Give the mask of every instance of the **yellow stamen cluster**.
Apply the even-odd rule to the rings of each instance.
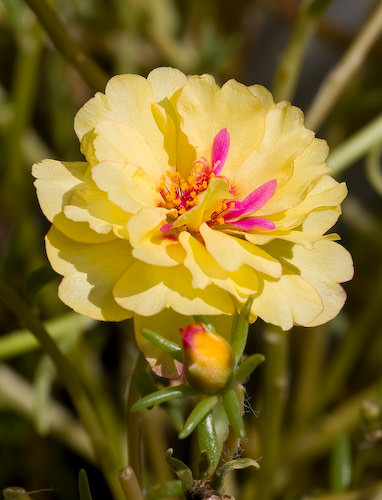
[[[211,170],[207,160],[202,159],[195,162],[195,166],[186,180],[181,177],[179,172],[173,172],[167,171],[158,187],[158,190],[162,197],[166,208],[175,208],[178,215],[182,215],[188,210],[197,205],[198,201],[198,194],[206,190],[210,181],[215,175]]]
[[[232,209],[236,206],[233,202],[223,201],[219,209],[215,212],[213,214],[211,218],[211,223],[214,225],[221,225],[226,223],[222,214],[227,210]]]

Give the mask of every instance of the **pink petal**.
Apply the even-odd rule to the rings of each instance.
[[[229,222],[229,224],[244,230],[250,230],[254,228],[255,227],[260,227],[260,228],[272,230],[276,227],[274,223],[265,218],[252,218],[250,219],[246,219],[234,222]]]
[[[170,222],[166,224],[164,224],[164,225],[160,227],[160,231],[164,233],[170,230],[172,227],[174,223],[175,222]]]
[[[225,128],[220,130],[217,134],[214,139],[212,150],[212,168],[215,175],[219,175],[225,164],[229,149],[230,145],[230,135],[227,129]]]
[[[224,218],[226,220],[232,220],[240,217],[246,214],[253,213],[267,203],[274,193],[277,187],[277,181],[274,179],[262,185],[253,191],[242,201],[234,201],[229,203],[234,203],[234,208],[229,211]]]

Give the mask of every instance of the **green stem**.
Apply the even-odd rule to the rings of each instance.
[[[315,30],[317,23],[317,19],[309,15],[309,7],[313,2],[313,0],[305,0],[302,4],[299,13],[297,21],[295,25],[290,39],[282,55],[276,76],[273,90],[273,94],[276,102],[284,99],[288,100],[292,99],[294,94],[304,55]]]
[[[324,327],[315,327],[307,335],[306,331],[301,332],[301,351],[299,354],[300,364],[299,362],[298,372],[293,393],[295,396],[292,407],[292,420],[294,429],[301,429],[311,416],[316,406],[317,394],[317,387],[321,386],[320,380],[322,376],[328,339],[328,330]],[[295,334],[299,335],[300,331]]]
[[[357,394],[335,409],[329,414],[321,418],[317,423],[313,424],[306,430],[296,435],[290,435],[284,440],[283,453],[285,464],[291,470],[295,468],[296,464],[308,460],[310,461],[316,457],[326,452],[333,444],[340,433],[349,433],[360,421],[360,409],[363,401],[370,399],[375,399],[376,393],[376,384],[372,384],[371,386]]]
[[[144,498],[134,471],[132,467],[128,466],[120,472],[118,478],[124,494],[125,500],[144,500]]]
[[[82,426],[70,415],[66,408],[51,399],[47,406],[45,416],[48,430],[51,434],[55,436],[67,446],[89,462],[94,462],[95,459],[90,441]],[[36,409],[36,394],[33,386],[21,377],[5,364],[0,363],[0,399],[15,412],[32,421],[35,417]]]
[[[365,25],[348,50],[335,68],[331,71],[322,84],[311,106],[306,115],[305,122],[306,126],[313,130],[317,130],[320,125],[325,119],[337,101],[343,90],[352,79],[362,64],[368,52],[377,39],[382,29],[382,1],[379,5]]]
[[[95,91],[100,91],[105,88],[108,78],[101,68],[87,55],[78,43],[69,36],[63,23],[50,6],[45,0],[24,0],[33,11],[58,51],[65,58],[74,66],[87,84]]]
[[[375,146],[382,141],[382,113],[373,120],[334,149],[329,156],[327,162],[334,169],[333,173],[337,176],[343,172],[347,168],[353,164]]]
[[[333,494],[328,494],[326,495],[303,497],[307,500],[380,500],[381,496],[382,486],[382,481],[372,486],[363,489],[346,492]]]
[[[273,331],[266,331],[264,338],[265,344],[265,349],[264,353],[266,361],[264,365],[265,369],[264,380],[264,400],[260,417],[260,434],[261,446],[263,459],[259,473],[259,483],[257,497],[260,500],[271,500],[273,497],[273,492],[275,480],[275,473],[279,458],[280,438],[280,432],[288,384],[287,367],[288,337],[281,332]]]
[[[315,411],[318,412],[332,402],[340,390],[361,351],[363,347],[378,328],[382,297],[382,292],[379,280],[377,286],[370,292],[370,298],[362,312],[358,317],[354,325],[350,327],[338,352],[334,357],[332,362],[325,371],[325,376],[321,384],[321,389],[316,400]]]
[[[382,196],[382,140],[369,150],[366,160],[366,171],[368,179],[370,183],[374,188],[378,194]]]
[[[114,462],[114,457],[107,440],[100,425],[100,423],[76,373],[68,360],[61,352],[55,343],[49,335],[41,321],[31,312],[27,304],[4,282],[0,280],[0,298],[19,320],[21,324],[31,332],[38,339],[46,353],[50,356],[56,367],[59,376],[64,384],[89,435],[92,441],[97,458],[114,497],[117,500],[123,500],[122,492],[116,476],[116,468]]]

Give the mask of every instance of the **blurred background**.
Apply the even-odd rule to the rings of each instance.
[[[337,172],[337,179],[347,181],[349,195],[343,206],[343,215],[335,229],[342,237],[343,245],[352,253],[355,264],[355,279],[344,286],[349,298],[341,314],[327,325],[313,329],[296,329],[286,334],[281,387],[276,394],[274,411],[267,406],[275,432],[270,465],[260,446],[266,403],[267,367],[261,367],[247,386],[248,408],[248,440],[242,444],[244,455],[263,459],[265,472],[241,472],[230,481],[240,500],[301,499],[361,490],[367,494],[353,499],[382,499],[382,456],[382,340],[381,319],[382,290],[381,267],[382,245],[381,216],[381,143]],[[59,53],[27,4],[20,0],[0,0],[0,277],[22,295],[45,323],[78,369],[88,391],[114,426],[114,440],[118,440],[124,425],[124,393],[135,352],[129,324],[100,324],[72,313],[57,299],[57,280],[45,257],[43,238],[49,227],[38,206],[30,170],[32,163],[47,158],[73,161],[82,159],[73,127],[75,112],[99,89],[85,82],[80,73]],[[176,67],[189,74],[210,73],[222,84],[231,77],[247,85],[257,83],[274,89],[280,61],[298,21],[304,3],[296,0],[56,0],[48,2],[63,22],[68,33],[108,76],[129,72],[145,75],[153,68],[164,65]],[[0,304],[0,489],[17,485],[29,491],[44,490],[32,496],[48,500],[78,498],[77,477],[80,467],[86,469],[95,498],[108,498],[108,489],[93,464],[89,444],[49,360],[28,337],[11,313]],[[346,52],[380,0],[323,0],[314,2],[320,10],[306,33],[305,51],[295,88],[287,97],[306,112],[323,81]],[[318,136],[327,140],[332,150],[382,113],[382,39],[380,35],[324,121],[315,129]],[[163,433],[163,448],[174,447],[178,455],[187,459],[192,442],[178,442],[162,413],[157,414]],[[269,364],[275,354],[267,351],[267,328],[259,321],[254,325],[247,352],[268,352]],[[147,468],[152,468],[148,441]],[[154,424],[147,419],[148,437]]]

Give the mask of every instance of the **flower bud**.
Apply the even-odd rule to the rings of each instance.
[[[181,330],[183,339],[184,361],[184,367],[186,376],[189,383],[200,392],[207,394],[216,394],[227,386],[231,379],[233,368],[233,359],[230,346],[224,338],[206,329],[204,325],[200,323],[194,323]]]

